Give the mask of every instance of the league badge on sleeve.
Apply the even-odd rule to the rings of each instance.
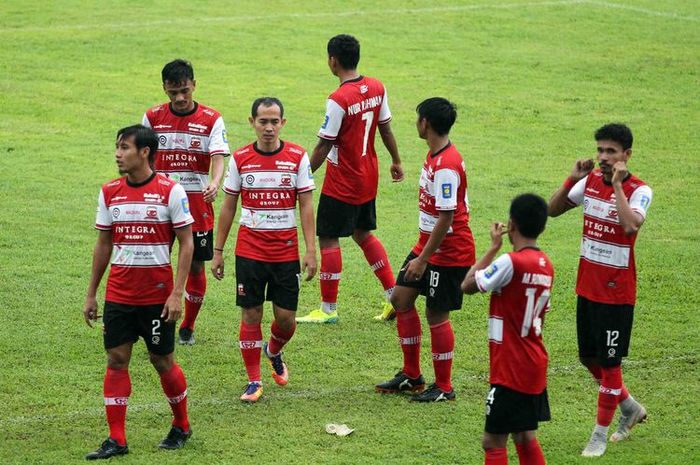
[[[498,270],[497,264],[493,263],[495,264],[491,264],[486,270],[485,269],[484,276],[486,279],[490,279]]]
[[[448,199],[452,197],[452,185],[448,183],[444,183],[446,184],[442,184],[441,188],[442,192],[442,196],[444,199]]]
[[[226,129],[223,129],[222,132],[222,138],[224,143],[228,144],[227,132]]]
[[[645,211],[647,210],[650,203],[650,199],[648,196],[644,195],[642,195],[640,201],[640,205]]]
[[[329,121],[329,115],[325,115],[324,123],[322,124],[321,129],[326,129],[328,125]]]
[[[184,213],[190,213],[189,202],[187,198],[183,198],[181,201],[182,206]]]

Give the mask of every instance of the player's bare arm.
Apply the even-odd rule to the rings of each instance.
[[[321,138],[319,138],[318,142],[313,151],[310,157],[310,164],[313,173],[320,167],[330,151],[333,146],[333,141],[328,140]]]
[[[207,203],[211,203],[215,201],[224,172],[224,156],[220,154],[216,154],[211,157],[211,169],[210,182],[203,190],[203,200]]]
[[[644,222],[644,217],[640,214],[632,210],[627,199],[622,187],[622,183],[629,173],[625,161],[618,161],[613,166],[612,184],[615,191],[615,200],[618,213],[618,218],[623,229],[627,235],[635,234],[640,228]]]
[[[476,283],[475,276],[476,271],[484,269],[488,267],[493,262],[502,246],[502,236],[508,232],[505,225],[497,222],[492,224],[490,228],[491,245],[484,255],[471,267],[461,285],[462,291],[467,294],[474,294],[480,291]]]
[[[312,191],[300,193],[298,197],[300,213],[300,218],[306,250],[302,263],[302,272],[306,273],[305,281],[310,281],[317,272],[317,261],[315,245],[315,223],[313,209],[313,204]]]
[[[589,174],[593,169],[595,165],[593,159],[582,159],[576,161],[570,175],[565,182],[551,197],[548,204],[548,215],[551,217],[557,217],[573,208],[567,200],[567,196],[572,187],[579,181]]]
[[[194,247],[191,224],[184,227],[175,229],[175,233],[177,238],[179,247],[176,276],[175,277],[173,290],[166,300],[161,317],[166,319],[166,322],[175,322],[180,318],[182,311],[182,298],[187,277],[191,265]]]
[[[386,122],[386,123],[378,125],[378,129],[384,145],[391,155],[392,161],[390,172],[393,182],[400,182],[404,180],[404,175],[402,167],[397,144],[391,128],[390,122]]]
[[[220,210],[218,221],[217,230],[215,237],[214,253],[210,266],[212,274],[218,281],[224,279],[224,263],[223,252],[236,212],[239,194],[227,194]]]
[[[454,218],[454,210],[448,211],[439,211],[438,218],[433,230],[420,255],[407,263],[405,269],[404,278],[408,281],[416,281],[420,279],[425,272],[429,259],[439,247],[453,222]]]
[[[89,327],[93,327],[93,322],[99,318],[96,296],[99,285],[106,269],[109,263],[112,251],[112,235],[111,231],[99,230],[93,254],[91,277],[88,288],[83,311],[83,315],[86,323]]]

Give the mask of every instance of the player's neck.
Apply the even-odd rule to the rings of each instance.
[[[514,251],[519,251],[526,248],[538,248],[536,239],[528,238],[523,236],[516,232],[511,234],[511,238]]]
[[[356,79],[361,75],[356,71],[358,70],[348,70],[340,69],[342,70],[338,70],[337,74],[340,84],[342,84],[347,81],[354,80],[352,79]]]
[[[143,168],[129,173],[127,173],[127,180],[130,184],[135,185],[141,184],[148,180],[154,173],[150,166],[151,165],[147,165]]]
[[[426,139],[431,154],[435,154],[446,147],[450,142],[448,135],[441,136],[433,133],[429,133]]]

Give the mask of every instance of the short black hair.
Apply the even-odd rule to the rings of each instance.
[[[190,62],[182,59],[176,59],[166,64],[162,70],[162,81],[164,85],[167,81],[174,84],[184,83],[188,80],[194,81],[194,73],[193,68]]]
[[[258,108],[262,105],[266,107],[270,107],[274,105],[279,106],[280,110],[280,117],[284,117],[284,108],[282,102],[278,98],[274,97],[260,97],[255,100],[252,105],[251,112],[251,117],[256,118],[257,116]]]
[[[629,127],[621,123],[609,123],[599,128],[594,135],[596,141],[607,140],[611,140],[620,144],[624,150],[631,149],[633,142],[633,136]]]
[[[520,234],[526,238],[535,239],[544,231],[547,220],[548,212],[547,204],[543,198],[538,195],[531,193],[526,193],[517,196],[513,200],[510,207],[510,218],[515,225]]]
[[[421,102],[416,108],[419,119],[426,119],[435,132],[442,136],[447,135],[456,120],[457,115],[456,106],[445,98],[439,97],[432,97]]]
[[[347,70],[354,70],[356,69],[360,59],[360,42],[354,37],[347,34],[342,34],[334,36],[330,39],[327,45],[328,58],[335,57],[343,68]]]
[[[134,143],[138,150],[147,147],[150,149],[149,154],[149,164],[153,165],[158,147],[159,143],[157,134],[150,128],[139,124],[120,129],[116,135],[116,141],[134,136]]]

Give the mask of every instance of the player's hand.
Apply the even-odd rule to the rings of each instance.
[[[584,159],[576,161],[571,173],[571,178],[577,181],[583,178],[591,172],[594,168],[595,164],[593,159],[589,159],[583,160]]]
[[[182,313],[182,309],[181,302],[182,296],[178,294],[171,293],[166,301],[161,314],[161,318],[164,318],[166,323],[176,322],[180,317]]]
[[[88,296],[85,301],[83,312],[84,319],[87,325],[92,328],[94,322],[98,320],[100,317],[98,310],[96,298]]]
[[[317,261],[316,257],[315,250],[307,251],[303,259],[302,273],[306,273],[305,281],[310,281],[315,275],[317,271]]]
[[[390,168],[390,172],[392,179],[393,182],[400,182],[404,180],[404,174],[401,163],[392,163]]]
[[[629,173],[625,161],[618,161],[613,165],[612,170],[612,184],[620,183],[626,178]]]
[[[225,274],[224,271],[224,263],[223,252],[218,251],[214,251],[214,255],[211,261],[210,267],[212,274],[216,280],[223,280]]]
[[[427,267],[427,261],[422,260],[418,256],[408,262],[404,269],[404,280],[408,282],[418,281],[423,275]]]
[[[491,241],[491,248],[498,250],[502,247],[502,236],[508,233],[507,226],[503,223],[496,222],[491,225],[490,233]]]
[[[214,202],[217,196],[219,187],[217,182],[212,182],[204,188],[202,192],[203,194],[203,199],[206,203],[210,203]]]

